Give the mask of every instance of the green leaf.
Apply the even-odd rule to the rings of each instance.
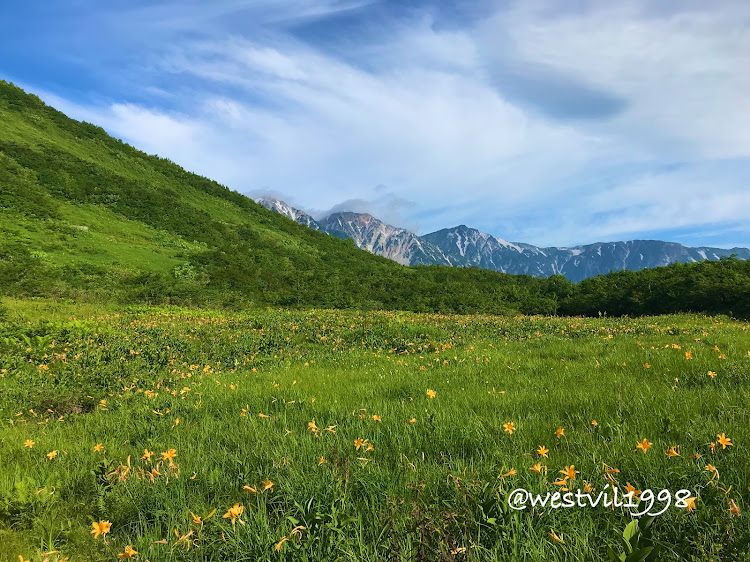
[[[649,555],[652,551],[654,547],[651,546],[635,551],[625,558],[625,562],[643,562]]]
[[[626,554],[628,554],[632,553],[633,549],[633,548],[629,540],[625,539],[624,536],[619,537],[619,538],[625,550]]]
[[[608,546],[608,554],[610,562],[625,562],[626,557],[625,554],[616,554],[613,550],[611,546]]]
[[[633,520],[626,526],[623,532],[623,538],[627,541],[633,544],[632,541],[635,536],[637,544],[638,526],[638,520]]]

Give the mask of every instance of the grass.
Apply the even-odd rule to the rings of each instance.
[[[41,226],[38,220],[24,220],[16,219],[8,234],[34,248],[46,260],[59,266],[73,266],[85,264],[116,267],[134,270],[142,267],[145,262],[149,265],[149,270],[168,275],[177,264],[185,263],[184,253],[200,249],[200,245],[186,242],[178,237],[116,215],[102,206],[61,204],[59,208],[61,219]]]
[[[108,308],[51,302],[6,300],[0,310],[0,560],[39,559],[43,552],[58,551],[48,559],[113,560],[131,544],[142,560],[600,560],[624,548],[619,538],[631,518],[626,509],[508,509],[507,493],[522,486],[537,494],[555,490],[559,471],[573,464],[580,473],[565,486],[574,491],[588,483],[599,493],[608,483],[604,465],[620,470],[608,476],[621,488],[691,490],[696,510],[671,507],[653,523],[653,538],[664,560],[747,560],[750,530],[745,512],[750,499],[750,466],[745,448],[750,441],[749,324],[727,318],[687,315],[635,319],[459,316],[380,312],[260,310],[244,314],[172,308]],[[111,521],[110,532],[96,539],[89,531],[99,521]],[[222,517],[235,503],[242,507],[241,522]],[[732,440],[732,446],[711,445],[722,432]],[[653,444],[645,454],[635,446],[644,439]],[[159,459],[172,448],[177,452],[172,462]],[[681,455],[670,458],[664,453],[674,445]],[[541,444],[550,449],[546,459],[536,452]],[[740,518],[730,513],[731,500],[741,510]],[[539,461],[547,474],[528,470]],[[503,429],[509,421],[516,425],[512,435]],[[354,440],[367,440],[357,451]]]

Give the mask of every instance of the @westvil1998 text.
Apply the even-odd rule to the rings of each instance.
[[[650,489],[643,490],[636,499],[636,492],[632,491],[626,494],[620,494],[618,488],[614,486],[611,496],[607,489],[609,484],[596,496],[581,490],[566,492],[548,492],[544,494],[534,494],[523,488],[514,489],[509,495],[507,502],[510,508],[517,510],[525,510],[528,506],[535,507],[556,509],[563,508],[595,508],[600,506],[607,508],[643,508],[631,514],[637,516],[648,514],[654,516],[662,514],[672,505],[679,508],[690,508],[692,498],[690,490],[682,489],[672,494],[671,490],[663,489],[656,494]],[[664,506],[660,511],[650,512],[658,501],[657,507]]]

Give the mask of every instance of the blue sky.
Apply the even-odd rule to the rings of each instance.
[[[638,238],[666,239],[693,245],[750,246],[750,4],[744,0],[631,2],[504,0],[485,1],[303,0],[153,1],[31,0],[5,5],[0,23],[0,77],[12,80],[73,117],[93,122],[137,147],[163,156],[248,195],[273,194],[316,215],[340,208],[369,212],[391,223],[424,233],[464,223],[505,239],[549,246]]]

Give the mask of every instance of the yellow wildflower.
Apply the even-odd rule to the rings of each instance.
[[[217,509],[213,509],[209,514],[202,518],[201,517],[196,515],[192,512],[190,512],[190,514],[194,524],[199,525],[203,525],[205,520],[209,519],[216,513]]]
[[[244,510],[244,506],[242,506],[237,503],[235,503],[233,507],[228,510],[223,516],[223,518],[231,518],[232,525],[234,526],[236,521],[239,520],[241,524],[244,524],[240,517]]]
[[[110,532],[111,524],[109,521],[101,521],[97,522],[92,522],[92,529],[89,534],[93,534],[96,540],[101,534],[105,535]]]
[[[161,453],[161,458],[162,460],[169,461],[170,465],[173,465],[173,461],[174,459],[177,455],[177,451],[171,448],[166,451]]]
[[[625,486],[626,494],[632,494],[632,498],[636,498],[642,494],[642,491],[637,489],[628,482],[627,482]]]
[[[724,433],[720,434],[717,434],[718,442],[718,443],[722,445],[722,449],[726,449],[727,446],[733,446],[733,443],[732,443],[730,438],[726,437]]]
[[[729,499],[730,505],[730,512],[731,514],[736,516],[740,516],[740,512],[739,508],[734,501],[735,500]]]
[[[569,465],[571,466],[566,466],[564,470],[560,470],[559,472],[564,475],[569,479],[574,480],[575,480],[575,475],[581,472],[576,470],[574,465]]]
[[[280,552],[284,543],[291,539],[288,537],[283,537],[274,547],[276,552]]]
[[[716,467],[709,463],[704,467],[704,471],[705,470],[712,473],[711,481],[715,479],[714,478],[718,479],[719,475],[718,470]]]
[[[137,555],[138,551],[134,550],[132,546],[128,545],[129,546],[126,546],[123,553],[118,553],[117,555],[121,560],[130,559]]]
[[[652,447],[652,443],[648,441],[645,437],[642,441],[637,443],[637,449],[641,449],[645,455],[648,449]]]

